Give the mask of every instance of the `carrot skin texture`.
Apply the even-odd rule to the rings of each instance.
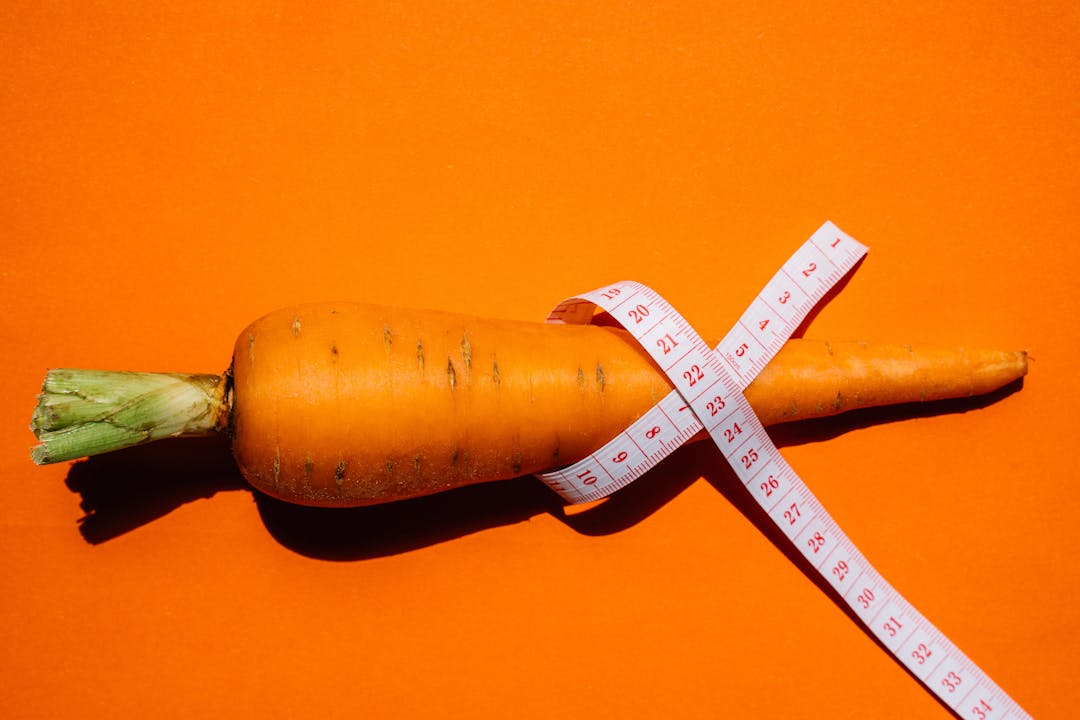
[[[670,382],[627,332],[613,328],[480,319],[448,313],[343,303],[323,303],[279,310],[256,321],[238,336],[233,356],[232,445],[241,472],[256,489],[290,502],[320,506],[360,506],[424,495],[464,485],[536,473],[571,463],[598,449],[670,391]],[[965,396],[987,392],[1015,380],[1027,371],[1024,353],[915,349],[907,347],[791,340],[748,388],[746,396],[765,425],[833,414],[858,407]]]
[[[982,395],[998,389],[1024,376],[1027,371],[1027,353],[855,342],[833,343],[821,341],[793,340],[788,342],[744,392],[764,425],[833,415],[860,408]]]
[[[646,353],[615,329],[479,319],[446,313],[340,303],[281,310],[257,321],[239,336],[233,356],[233,451],[242,472],[255,487],[278,498],[309,505],[353,506],[423,495],[471,483],[533,473],[578,459],[608,440],[613,426],[625,426],[671,389],[666,379],[651,367]]]

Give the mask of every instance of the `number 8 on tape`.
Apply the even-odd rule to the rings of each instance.
[[[676,389],[609,443],[573,466],[538,476],[570,502],[586,502],[604,497],[634,480],[704,428],[753,497],[875,637],[932,692],[961,717],[979,720],[1031,717],[907,601],[867,561],[778,451],[742,392],[783,345],[816,304],[858,263],[868,250],[828,221],[781,267],[714,351],[673,308],[652,289],[632,281],[621,282],[564,301],[551,312],[549,322],[588,323],[599,306],[628,330],[666,374]]]

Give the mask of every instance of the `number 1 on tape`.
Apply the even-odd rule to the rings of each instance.
[[[745,388],[776,353],[830,289],[846,275],[866,253],[868,249],[830,223],[825,223],[786,261],[719,344],[712,359],[704,360],[705,343],[670,305],[648,287],[635,282],[621,282],[564,301],[549,314],[548,322],[588,324],[599,305],[632,333],[662,368],[667,369],[671,361],[682,361],[672,379],[677,388],[602,449],[573,466],[538,476],[571,503],[587,502],[604,497],[639,477],[704,427],[697,414],[691,411],[680,389],[702,397],[710,386],[717,390],[701,400],[707,419],[726,417],[731,413],[730,395]],[[715,364],[721,361],[733,383],[721,389],[709,381],[722,376]]]
[[[672,307],[652,289],[633,281],[620,282],[565,301],[552,311],[548,322],[589,323],[599,306],[627,329],[667,375],[676,389],[605,446],[573,466],[538,476],[570,502],[586,502],[604,497],[634,480],[704,428],[743,483],[772,520],[882,644],[932,692],[961,717],[979,720],[1031,717],[906,600],[865,559],[779,452],[742,393],[822,298],[858,263],[868,250],[828,221],[803,244],[770,280],[714,351]]]

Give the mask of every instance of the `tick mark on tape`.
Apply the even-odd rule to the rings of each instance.
[[[758,488],[756,477],[768,477],[760,486],[763,496],[753,496],[786,534],[800,534],[808,526],[811,551],[817,552],[825,541],[843,547],[851,545],[840,529],[830,530],[828,535],[815,532],[808,524],[816,512],[817,500],[785,462],[750,409],[750,417],[740,421],[744,431],[756,439],[753,445],[742,444],[724,456],[738,465],[737,471],[752,471],[751,483]],[[785,276],[805,293],[797,304],[786,290],[779,301],[792,315],[784,315],[786,332],[790,334],[824,295],[865,253],[865,248],[854,241],[845,239],[845,245],[853,248],[834,262],[813,243],[823,232],[829,236],[820,242],[836,247],[837,229],[827,222],[789,261],[774,277],[774,282],[781,282]],[[876,572],[868,567],[853,573],[851,554],[821,566],[818,571],[835,585],[843,580],[849,588],[842,597],[861,618],[869,611],[889,618],[884,624],[874,624],[868,628],[883,644],[886,649],[894,649],[902,630],[907,634],[908,628],[899,625],[929,626],[926,620],[913,611],[905,617],[888,615],[889,602],[902,602],[899,596],[887,597],[886,587],[868,584]],[[594,477],[591,464],[586,461],[541,477],[571,502],[600,499],[608,488],[621,487],[654,465],[678,444],[665,438],[663,451],[654,448],[634,471],[623,472],[601,491],[582,483],[582,478]],[[667,362],[675,348],[674,336],[684,320],[673,309],[670,317],[665,317],[658,332],[654,327],[644,330],[632,322],[627,329],[654,354],[662,354]],[[964,685],[986,689],[985,701],[981,690],[976,703],[980,703],[975,714],[981,717],[989,712],[991,701],[997,698],[1003,709],[993,702],[995,711],[1022,717],[1029,717],[984,675],[971,682],[964,678]],[[724,353],[724,360],[732,365],[732,373],[740,375],[736,383],[727,372],[723,373],[724,387],[732,386],[741,391],[784,343],[778,342],[763,347],[765,353],[740,374],[734,357]],[[653,428],[643,434],[651,439],[659,434],[664,409],[658,404],[630,428]],[[957,676],[952,682],[953,687],[939,688],[932,683],[926,686],[944,700],[961,680]],[[859,395],[846,399],[838,390],[832,404],[839,408],[846,402],[860,405]],[[618,438],[593,455],[603,458],[610,450],[613,458],[619,451]],[[667,332],[654,347],[643,339]],[[589,317],[566,316],[567,322],[589,322]],[[597,365],[597,385],[603,389],[602,367]],[[627,430],[617,436],[638,443]],[[953,653],[943,638],[940,645],[944,653]],[[720,345],[726,347],[736,343],[730,335]],[[827,272],[826,262],[835,265],[835,272]],[[833,355],[834,349],[826,343],[827,355]],[[579,384],[584,382],[583,374],[579,367]],[[667,367],[672,371],[678,365],[677,361]],[[722,371],[725,365],[719,362],[716,367]],[[781,476],[786,487],[781,491]],[[946,701],[951,708],[957,703]],[[795,409],[795,399],[790,402]]]

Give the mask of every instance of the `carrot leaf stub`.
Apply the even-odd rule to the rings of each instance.
[[[53,369],[47,374],[29,425],[41,444],[31,449],[31,458],[38,465],[65,461],[136,445],[167,437],[209,434],[220,429],[227,420],[226,383],[221,375],[112,371],[77,369]]]

